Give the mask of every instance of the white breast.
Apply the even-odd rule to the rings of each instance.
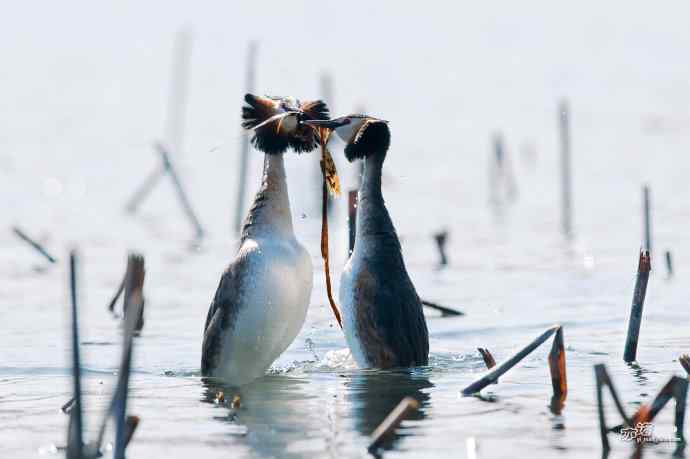
[[[346,265],[342,273],[339,294],[343,324],[343,329],[347,343],[353,358],[359,368],[368,368],[370,367],[364,353],[359,336],[357,332],[356,311],[357,306],[355,302],[354,293],[354,280],[361,266],[360,258],[355,251]]]
[[[305,249],[294,239],[271,239],[246,240],[242,250],[250,250],[259,255],[251,265],[249,274],[246,278],[252,286],[242,300],[242,306],[239,310],[233,327],[224,335],[221,363],[214,373],[233,385],[241,385],[262,376],[270,366],[287,348],[297,336],[305,320],[313,285],[313,272],[311,260]]]

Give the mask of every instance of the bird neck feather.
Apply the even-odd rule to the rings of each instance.
[[[244,223],[242,234],[242,241],[248,238],[274,235],[287,236],[294,236],[293,224],[290,208],[283,154],[265,154],[261,186],[255,197]]]

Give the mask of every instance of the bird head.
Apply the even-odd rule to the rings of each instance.
[[[304,120],[303,124],[316,127],[324,127],[332,130],[346,143],[345,152],[348,161],[352,162],[356,159],[363,159],[373,155],[381,156],[383,160],[390,144],[390,131],[388,127],[388,121],[361,114],[351,114],[328,120]]]
[[[242,128],[254,130],[252,142],[256,148],[267,154],[282,154],[290,147],[298,153],[312,151],[318,144],[312,128],[303,124],[304,120],[321,120],[328,119],[328,109],[325,103],[319,100],[302,102],[292,97],[261,97],[246,93],[245,98],[246,105],[242,108]]]

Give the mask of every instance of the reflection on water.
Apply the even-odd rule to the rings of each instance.
[[[427,369],[414,370],[376,371],[351,371],[337,375],[333,374],[325,375],[339,387],[326,401],[316,394],[308,381],[283,375],[271,375],[239,388],[234,388],[209,379],[202,379],[202,403],[218,405],[223,414],[213,416],[213,420],[228,424],[228,435],[242,435],[248,446],[260,456],[304,457],[306,451],[338,458],[349,450],[356,454],[366,450],[366,439],[405,396],[414,397],[420,404],[420,409],[409,416],[406,420],[419,421],[426,419],[430,402],[430,389],[434,386],[427,377]],[[413,430],[403,426],[385,440],[382,446],[383,450],[393,449],[400,438],[414,434]],[[353,429],[361,435],[355,445],[348,445],[340,435],[343,427],[347,432]],[[344,407],[343,418],[350,420],[347,426],[337,425],[336,412]],[[320,407],[315,410],[313,404]]]
[[[403,398],[408,396],[417,400],[420,405],[420,409],[410,415],[408,419],[418,421],[426,419],[430,401],[430,394],[429,389],[433,387],[424,370],[399,370],[395,371],[370,371],[353,374],[345,385],[348,389],[346,398],[350,403],[354,429],[364,436],[369,436],[385,418],[400,402]],[[383,449],[391,449],[401,436],[406,435],[406,429],[397,429],[395,434],[386,440],[383,444]]]

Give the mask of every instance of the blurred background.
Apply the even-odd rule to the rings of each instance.
[[[175,457],[202,451],[208,457],[227,456],[227,445],[236,448],[239,456],[359,457],[369,426],[377,424],[387,406],[366,420],[366,396],[390,384],[355,373],[331,359],[346,346],[327,309],[318,242],[321,203],[317,154],[287,155],[288,179],[297,236],[314,256],[315,286],[306,328],[278,365],[274,378],[261,384],[262,396],[273,401],[238,422],[250,431],[234,436],[214,418],[197,375],[203,319],[222,271],[233,256],[238,238],[234,228],[242,137],[239,111],[247,90],[247,55],[255,42],[254,92],[326,100],[334,114],[365,112],[391,121],[392,143],[384,170],[384,195],[403,243],[404,256],[421,297],[460,308],[468,315],[459,319],[430,319],[433,364],[414,389],[424,394],[424,415],[390,454],[439,457],[463,448],[466,437],[477,437],[486,457],[512,456],[516,443],[543,455],[589,456],[598,449],[591,363],[609,362],[629,400],[653,394],[679,366],[673,360],[690,343],[678,325],[687,319],[687,289],[683,288],[690,245],[690,68],[685,61],[690,44],[686,5],[654,6],[625,2],[15,2],[0,17],[0,420],[9,427],[0,436],[13,457],[33,457],[62,439],[67,418],[56,412],[68,393],[65,262],[68,247],[79,246],[82,256],[83,331],[94,405],[106,394],[117,363],[118,329],[104,310],[125,269],[126,251],[135,248],[146,255],[148,329],[137,343],[133,409],[140,409],[144,424],[132,446],[132,457],[148,457],[152,450]],[[518,414],[543,413],[549,388],[543,358],[516,376],[496,408],[501,419],[487,413],[482,401],[458,399],[457,392],[481,367],[473,348],[482,344],[500,360],[551,322],[565,322],[571,379],[570,427],[542,435],[543,425],[523,426],[515,436]],[[634,372],[621,364],[622,345],[642,233],[641,186],[650,185],[653,209],[654,270],[641,342],[648,344],[649,372]],[[168,178],[163,178],[133,216],[125,212],[126,202],[161,161],[152,145],[157,140],[178,145],[170,154],[206,234],[199,245]],[[573,237],[565,237],[561,230],[559,103],[568,101],[572,142]],[[347,255],[346,195],[335,201],[331,217],[331,267],[336,285]],[[9,231],[14,224],[44,244],[60,261],[51,269]],[[333,145],[344,191],[357,187],[359,173],[342,155],[342,144]],[[244,213],[259,184],[262,154],[250,150]],[[186,81],[176,90],[175,44],[182,33],[189,50]],[[496,185],[496,136],[512,183],[507,192]],[[439,256],[431,235],[448,230],[448,267],[437,269]],[[674,283],[664,280],[663,251],[671,250],[675,263]],[[177,413],[169,418],[155,412],[177,403]],[[275,419],[292,427],[266,427]]]

